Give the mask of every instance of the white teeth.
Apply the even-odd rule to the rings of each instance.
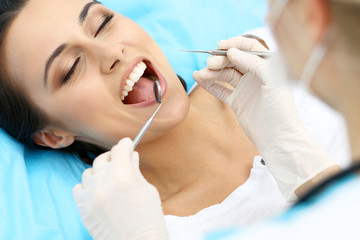
[[[127,91],[123,91],[122,94],[123,98],[124,97],[128,96],[128,92]]]
[[[132,87],[136,84],[134,82],[130,80],[126,80],[126,85]]]
[[[145,63],[142,61],[135,66],[132,73],[130,74],[128,79],[125,81],[125,85],[122,93],[121,100],[124,100],[127,95],[128,97],[128,93],[133,90],[133,86],[134,86],[136,82],[138,82],[141,77],[144,73],[147,67]]]
[[[127,85],[125,85],[124,90],[128,91],[128,92],[132,91],[132,87]]]
[[[142,76],[140,74],[135,72],[136,70],[129,75],[129,79],[127,80],[131,80],[135,82],[136,82],[136,78],[137,80],[139,75]]]

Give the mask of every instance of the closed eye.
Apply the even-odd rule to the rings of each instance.
[[[82,57],[78,57],[71,68],[63,79],[62,83],[61,84],[63,85],[67,83],[68,81],[69,79],[70,81],[71,77],[75,71],[78,65],[81,58]]]
[[[113,14],[106,16],[104,20],[100,26],[99,27],[94,36],[94,37],[98,37],[97,36],[103,29],[112,19],[114,16]]]

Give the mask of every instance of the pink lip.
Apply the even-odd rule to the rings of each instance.
[[[121,82],[119,95],[121,98],[122,93],[124,89],[125,82],[129,77],[135,67],[139,62],[143,61],[146,63],[147,67],[152,69],[158,77],[161,88],[161,96],[163,97],[166,91],[167,87],[167,83],[164,76],[162,74],[151,62],[147,60],[143,57],[137,57],[130,66],[125,72],[124,74]],[[150,98],[149,100],[140,103],[132,104],[125,104],[126,106],[137,107],[142,107],[151,105],[157,102],[155,100],[154,98]]]

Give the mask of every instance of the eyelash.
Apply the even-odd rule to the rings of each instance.
[[[78,57],[71,68],[63,79],[62,84],[64,84],[68,82],[68,81],[71,77],[75,71],[78,64],[81,58],[82,57]]]
[[[81,59],[81,57],[78,57],[71,68],[63,79],[62,84],[62,85],[68,82],[75,71],[78,64]],[[111,15],[107,15],[102,23],[99,27],[94,36],[95,38],[101,32],[112,19],[114,16],[112,13]]]
[[[96,32],[94,36],[94,37],[98,37],[97,36],[106,25],[111,21],[114,16],[114,14],[110,14],[110,15],[105,16],[105,19],[104,20]]]

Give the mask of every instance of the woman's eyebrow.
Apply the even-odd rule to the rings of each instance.
[[[66,44],[62,44],[57,48],[56,49],[49,58],[46,64],[44,74],[44,83],[45,89],[47,86],[47,81],[49,69],[52,63],[55,59],[57,57],[64,51],[67,45]]]
[[[87,3],[81,12],[79,16],[79,20],[80,24],[83,24],[84,20],[85,21],[89,11],[90,7],[96,4],[102,4],[98,1],[94,0],[94,1]]]
[[[44,85],[46,89],[47,83],[48,73],[51,65],[54,60],[66,49],[67,45],[68,44],[63,44],[58,47],[55,50],[48,59],[45,66],[44,77]],[[79,17],[79,21],[81,25],[83,24],[86,19],[87,16],[90,8],[94,5],[97,4],[102,4],[98,1],[94,0],[93,1],[86,4],[80,13]]]

